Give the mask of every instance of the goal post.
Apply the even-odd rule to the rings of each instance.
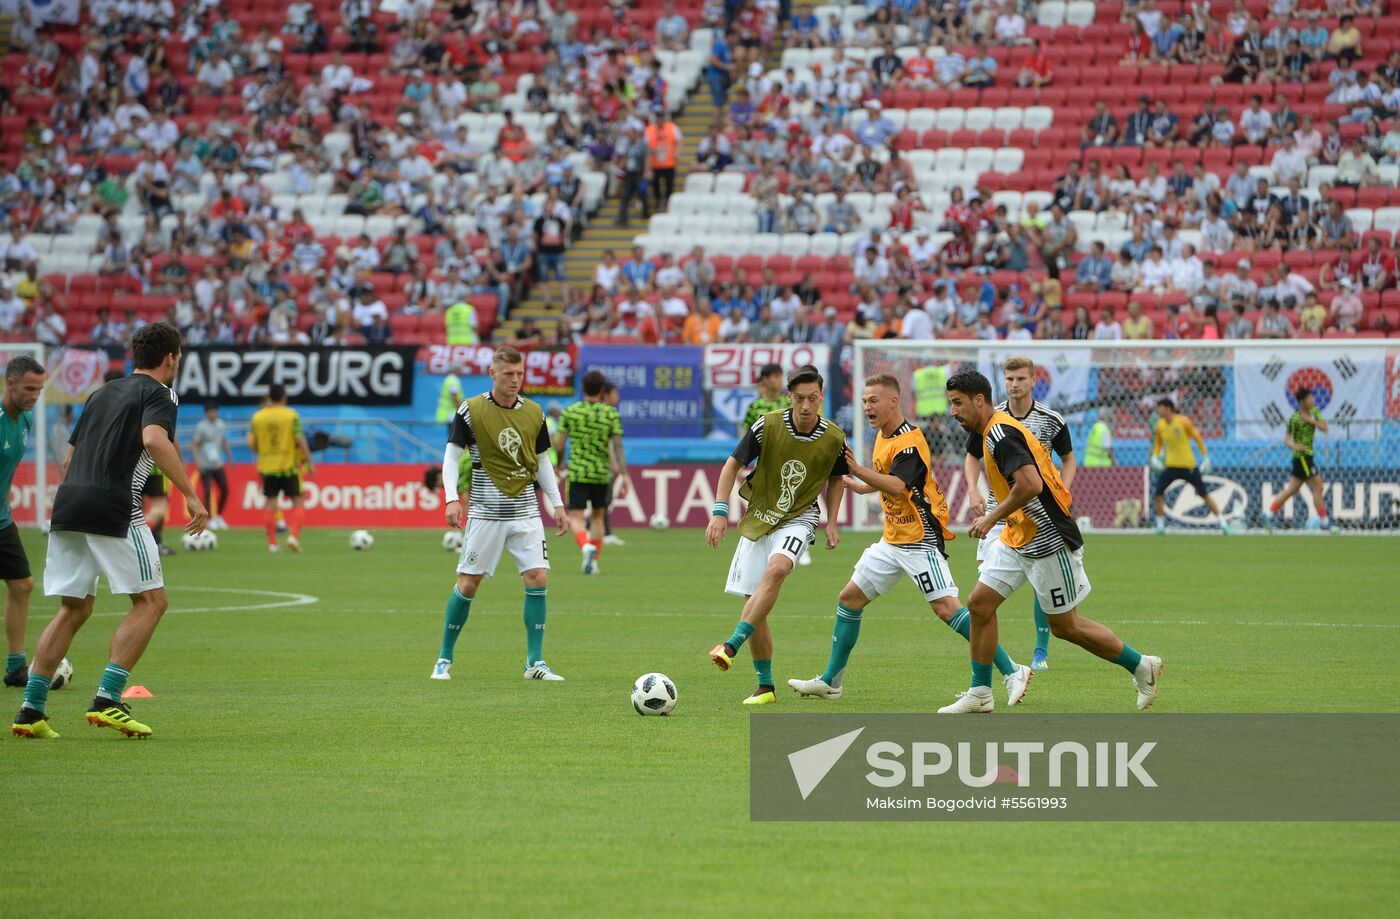
[[[33,410],[33,428],[26,444],[24,456],[11,481],[9,496],[15,522],[22,526],[36,525],[46,529],[51,501],[49,486],[54,479],[49,461],[48,438],[49,433],[48,396],[49,385],[47,383]],[[0,343],[0,369],[7,367],[13,358],[28,355],[50,372],[49,383],[53,380],[52,369],[46,363],[48,352],[44,344],[32,343]]]
[[[928,437],[938,481],[948,499],[953,527],[965,529],[972,519],[969,485],[963,472],[967,434],[946,412],[946,400],[929,398],[930,384],[968,366],[988,376],[996,400],[1005,399],[1002,364],[1011,355],[1026,355],[1036,363],[1034,396],[1065,417],[1079,468],[1073,489],[1075,515],[1091,529],[1142,532],[1151,527],[1154,476],[1147,461],[1158,399],[1169,397],[1195,424],[1208,446],[1212,469],[1205,479],[1214,499],[1236,527],[1264,528],[1270,504],[1288,482],[1291,453],[1284,443],[1285,426],[1296,405],[1292,392],[1304,386],[1311,389],[1330,431],[1317,434],[1314,457],[1327,485],[1324,495],[1334,524],[1349,532],[1400,533],[1400,344],[1379,340],[1335,340],[1220,342],[1170,341],[1117,342],[1061,341],[1046,342],[862,340],[855,342],[851,360],[852,396],[857,405],[865,378],[885,372],[899,379],[905,417],[918,423]],[[1176,482],[1165,493],[1168,525],[1178,532],[1212,532],[1215,522],[1193,489]],[[1282,509],[1283,528],[1302,529],[1311,515],[1312,495],[1306,487]],[[880,504],[868,496],[856,499],[854,525],[863,530],[880,528]],[[869,458],[874,435],[856,410],[853,448],[864,461]],[[926,384],[924,413],[917,411],[915,380]],[[1111,452],[1085,456],[1091,435]]]

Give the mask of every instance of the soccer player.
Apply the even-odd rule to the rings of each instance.
[[[288,530],[287,547],[294,552],[302,552],[300,537],[305,514],[301,488],[301,475],[311,476],[313,472],[309,446],[303,434],[299,414],[288,406],[285,386],[275,383],[269,386],[268,402],[252,416],[248,437],[248,445],[255,453],[265,499],[264,522],[269,552],[280,552],[277,540],[277,499],[285,494],[292,506],[286,516]]]
[[[168,511],[167,483],[165,477],[157,470],[152,470],[143,487],[142,494],[147,501],[147,510],[145,516],[145,522],[150,529],[157,547],[158,554],[163,557],[173,554],[173,550],[163,543],[163,530]]]
[[[602,553],[605,515],[612,499],[612,478],[618,478],[618,498],[625,498],[627,485],[621,418],[618,410],[602,401],[606,378],[600,371],[591,370],[583,378],[583,401],[568,406],[560,416],[558,431],[554,438],[554,448],[562,458],[567,441],[572,440],[566,468],[568,488],[567,508],[574,537],[583,554],[582,572],[587,575],[598,573],[597,561]],[[589,516],[585,523],[585,513],[590,507]]]
[[[1150,452],[1150,466],[1159,473],[1154,488],[1155,518],[1155,531],[1159,536],[1165,532],[1165,492],[1172,482],[1180,480],[1191,485],[1210,511],[1217,516],[1221,532],[1225,535],[1231,535],[1231,527],[1207,489],[1201,473],[1210,474],[1211,465],[1205,442],[1189,418],[1177,412],[1174,401],[1165,397],[1158,400],[1157,407],[1159,418],[1155,426]],[[1200,451],[1200,465],[1192,448],[1193,442]],[[1160,456],[1165,450],[1165,462]]]
[[[152,728],[135,720],[121,698],[128,676],[143,654],[168,603],[155,541],[144,521],[141,492],[151,468],[160,468],[185,498],[190,519],[185,529],[191,534],[204,531],[209,514],[195,493],[176,446],[177,399],[171,388],[181,356],[181,337],[173,326],[160,321],[143,327],[131,338],[135,373],[103,386],[90,397],[68,444],[66,476],[55,495],[45,570],[45,595],[61,597],[59,611],[40,636],[20,709],[11,732],[23,738],[56,739],[59,735],[48,724],[45,708],[52,676],[82,626],[92,614],[99,577],[106,579],[112,592],[129,595],[133,606],[113,634],[108,663],[87,714],[88,724],[114,728],[128,737],[149,738]]]
[[[200,476],[202,499],[211,513],[209,529],[220,530],[228,528],[220,513],[227,505],[229,486],[225,465],[231,452],[228,445],[226,423],[219,417],[217,404],[210,403],[205,406],[205,415],[195,426],[191,442],[192,450]],[[210,500],[217,487],[217,501]]]
[[[1047,450],[1061,458],[1060,475],[1067,491],[1071,488],[1077,472],[1077,466],[1070,433],[1062,416],[1032,396],[1036,370],[1033,360],[1026,356],[1010,356],[1003,364],[1004,382],[1008,398],[996,406],[996,410],[1006,412],[1023,424]],[[982,453],[981,436],[970,434],[967,442],[964,471],[971,495],[971,503],[975,516],[985,515],[995,504],[995,498],[989,490],[985,492],[979,487]],[[1033,597],[1033,611],[1036,630],[1036,642],[1031,666],[1033,670],[1048,670],[1049,623],[1038,599]],[[1000,537],[1000,526],[985,539],[978,542],[977,556],[979,563],[985,559],[989,541]]]
[[[604,534],[603,545],[622,547],[626,544],[623,539],[614,534],[611,522],[611,509],[609,504],[604,513]],[[603,393],[603,401],[608,405],[616,409],[620,402],[620,391],[611,381],[605,383]]]
[[[789,374],[787,388],[792,408],[763,415],[751,426],[721,471],[717,500],[705,533],[708,546],[716,549],[727,533],[730,495],[741,470],[753,463],[756,467],[739,492],[749,505],[738,527],[740,536],[727,577],[725,592],[746,598],[741,618],[730,638],[710,650],[711,662],[726,672],[740,649],[748,640],[759,686],[743,704],[767,704],[777,702],[771,669],[773,642],[767,620],[785,580],[801,555],[814,543],[819,517],[818,497],[825,485],[827,505],[826,547],[833,550],[840,542],[836,521],[845,487],[843,477],[850,471],[844,454],[845,436],[837,426],[819,415],[824,401],[824,379],[814,366],[807,365]]]
[[[4,620],[8,652],[3,680],[7,687],[21,687],[26,685],[28,677],[25,649],[26,626],[34,583],[26,553],[13,517],[9,497],[13,475],[23,457],[33,425],[33,408],[42,392],[45,381],[45,369],[32,357],[22,355],[12,359],[6,367],[3,410],[0,414],[0,577],[6,584]]]
[[[870,469],[860,465],[847,448],[846,459],[851,471],[845,484],[858,494],[880,494],[885,529],[882,538],[863,552],[851,578],[839,595],[831,654],[825,672],[811,680],[788,680],[790,687],[803,696],[840,699],[848,659],[858,638],[865,607],[894,588],[904,574],[910,577],[938,617],[965,638],[969,635],[969,611],[960,602],[958,589],[947,564],[945,541],[956,538],[947,527],[948,505],[932,473],[931,453],[922,430],[906,422],[900,410],[900,385],[895,377],[882,373],[866,379],[862,402],[865,416],[877,433]],[[1010,706],[1022,701],[1033,674],[1028,667],[1016,665],[1000,647],[996,648],[996,663],[1004,676]]]
[[[783,374],[781,366],[775,363],[770,363],[763,366],[760,370],[757,387],[757,396],[748,406],[739,433],[741,437],[752,427],[759,417],[770,412],[781,411],[791,406],[783,387]]]
[[[1308,485],[1312,493],[1316,516],[1308,521],[1308,528],[1329,529],[1329,517],[1326,503],[1323,477],[1314,460],[1314,438],[1317,431],[1327,432],[1329,426],[1316,406],[1313,391],[1307,385],[1297,389],[1294,395],[1298,408],[1288,420],[1284,441],[1292,453],[1290,475],[1285,488],[1270,505],[1270,527],[1276,526],[1283,505],[1301,490],[1304,484]]]
[[[971,687],[954,703],[939,709],[940,713],[992,712],[994,707],[990,681],[998,640],[997,608],[1028,581],[1049,617],[1052,634],[1117,664],[1133,675],[1139,710],[1150,706],[1157,695],[1163,663],[1159,657],[1141,655],[1116,637],[1107,627],[1079,616],[1076,610],[1092,589],[1083,568],[1083,539],[1070,512],[1070,497],[1047,450],[1024,425],[992,404],[990,381],[975,369],[962,369],[947,381],[950,410],[965,430],[982,435],[985,472],[996,500],[994,509],[974,520],[969,532],[973,538],[984,539],[998,523],[1005,522],[1001,537],[990,545],[968,604],[970,615]]]
[[[460,403],[445,450],[442,475],[448,527],[459,528],[468,521],[454,590],[448,602],[440,654],[430,678],[450,681],[456,642],[465,623],[482,578],[493,574],[504,549],[509,551],[524,582],[524,622],[527,644],[524,678],[528,680],[561,681],[565,678],[553,672],[541,657],[547,610],[548,551],[537,496],[542,493],[552,509],[558,537],[568,532],[568,521],[548,453],[550,446],[543,410],[537,403],[519,396],[525,377],[524,358],[514,347],[502,346],[495,351],[490,368],[491,390]],[[457,475],[464,450],[471,453],[470,489],[465,508],[458,492]]]

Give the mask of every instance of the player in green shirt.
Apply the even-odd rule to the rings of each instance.
[[[34,584],[27,556],[12,514],[9,497],[13,476],[24,455],[33,423],[32,410],[42,392],[45,380],[45,370],[34,358],[23,355],[11,360],[6,368],[3,409],[0,413],[0,578],[5,581],[7,592],[4,609],[7,650],[4,684],[11,687],[24,687],[29,679],[25,651],[25,636],[30,600]]]
[[[602,399],[607,380],[600,371],[587,372],[583,380],[583,400],[567,407],[560,416],[553,446],[560,456],[564,455],[565,444],[572,440],[566,465],[567,489],[567,508],[571,530],[583,554],[583,574],[598,574],[597,561],[603,547],[605,514],[612,499],[612,479],[617,478],[617,496],[625,499],[627,491],[626,466],[622,443],[622,426],[619,411]],[[589,521],[585,523],[585,510],[590,510]]]
[[[1312,388],[1303,385],[1293,394],[1298,408],[1288,420],[1284,442],[1292,452],[1290,475],[1286,486],[1270,505],[1270,529],[1280,521],[1280,512],[1283,505],[1299,492],[1305,483],[1311,488],[1316,516],[1308,521],[1308,529],[1329,529],[1330,525],[1326,503],[1324,481],[1314,459],[1314,438],[1317,431],[1327,432],[1328,426],[1316,404]]]
[[[790,404],[787,394],[784,389],[783,370],[778,364],[770,363],[761,368],[759,377],[757,398],[752,401],[746,411],[739,433],[741,437],[750,430],[759,417],[770,412],[779,411],[789,408]]]

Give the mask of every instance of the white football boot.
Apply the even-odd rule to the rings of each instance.
[[[938,713],[943,714],[970,713],[990,713],[994,711],[994,702],[990,687],[976,687],[959,694],[957,700],[953,703],[938,709]]]
[[[824,681],[820,675],[810,680],[788,679],[788,685],[801,696],[833,700],[840,699],[843,693],[843,686],[831,686]]]
[[[1028,690],[1029,685],[1034,675],[1033,671],[1025,665],[1017,665],[1017,669],[1012,673],[1004,676],[1003,679],[1008,695],[1007,703],[1008,707],[1017,705],[1023,700]]]
[[[1133,681],[1137,694],[1137,709],[1142,710],[1149,708],[1158,696],[1160,679],[1164,666],[1163,662],[1160,657],[1143,655],[1133,677]]]
[[[542,661],[538,661],[524,671],[524,679],[529,680],[558,681],[564,681],[564,677],[551,671],[547,664]]]
[[[434,680],[451,680],[451,675],[452,661],[447,659],[439,659],[435,664],[432,672],[430,678]]]

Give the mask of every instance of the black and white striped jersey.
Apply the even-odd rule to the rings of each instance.
[[[154,425],[163,428],[174,441],[179,403],[174,391],[147,374],[137,373],[107,383],[89,398],[68,441],[74,450],[69,468],[55,495],[51,528],[112,537],[126,537],[134,526],[145,526],[143,488],[156,463],[144,446],[143,434],[146,427]]]
[[[750,427],[732,454],[743,468],[756,462],[763,448],[762,440],[765,421],[761,415]],[[819,415],[812,432],[801,435],[794,426],[792,408],[782,412],[785,427],[790,436],[801,442],[813,442],[823,436],[831,422]],[[814,527],[820,523],[819,506],[815,501],[797,520],[810,523]],[[838,454],[832,470],[827,474],[827,478],[849,474],[849,467],[843,455]]]
[[[1061,550],[1075,550],[1082,547],[1083,541],[1077,525],[1067,512],[1061,509],[1047,484],[1040,494],[1032,498],[1021,510],[1032,520],[1036,532],[1030,542],[1016,549],[1021,555],[1032,558],[1045,557]],[[986,436],[991,455],[984,458],[985,463],[995,463],[998,470],[1009,485],[1014,485],[1015,478],[1025,466],[1035,467],[1035,460],[1030,447],[1021,431],[1009,425],[996,424],[989,427]]]
[[[472,463],[470,499],[468,519],[504,521],[540,517],[536,483],[532,481],[518,497],[511,497],[502,492],[491,479],[482,466],[479,448],[473,431],[468,400],[464,400],[459,406],[453,419],[449,442],[468,451]],[[547,427],[542,422],[535,444],[536,453],[547,453],[550,447]],[[517,403],[510,408],[519,409],[525,401],[517,396]],[[487,398],[495,401],[488,392]]]
[[[1017,417],[1011,412],[1007,400],[998,404],[995,410],[1006,412],[1017,418],[1040,442],[1052,454],[1062,457],[1073,453],[1071,436],[1063,416],[1037,399],[1025,417]],[[970,432],[967,452],[980,460],[984,460],[983,453],[982,435]],[[986,493],[987,508],[989,512],[996,507],[996,499],[989,488]]]

